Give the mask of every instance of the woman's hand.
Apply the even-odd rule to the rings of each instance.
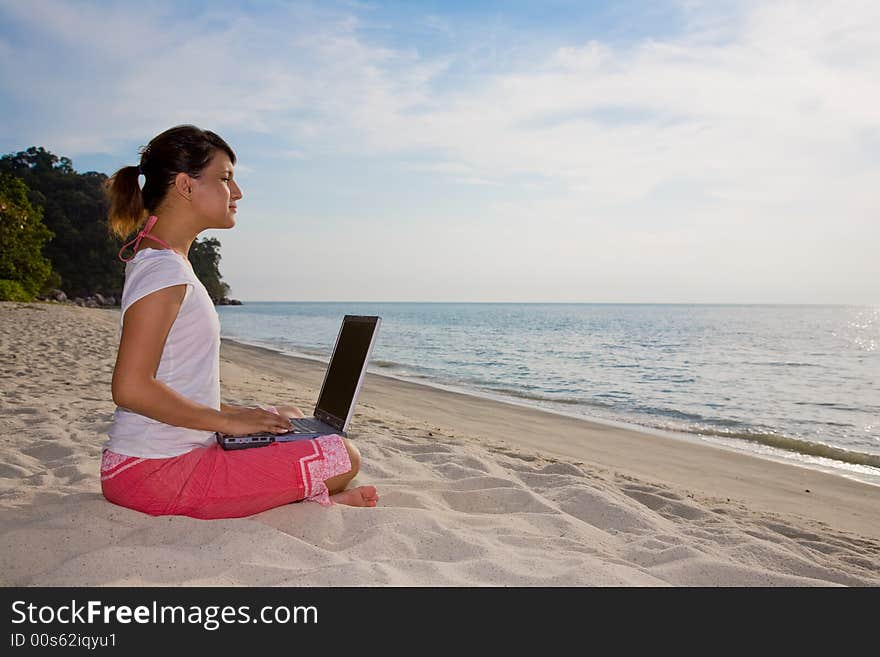
[[[223,412],[223,427],[221,432],[227,435],[236,436],[262,432],[281,433],[289,431],[290,427],[287,417],[256,407],[237,407]]]

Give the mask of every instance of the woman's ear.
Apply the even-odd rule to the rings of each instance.
[[[184,198],[191,201],[192,187],[192,180],[190,176],[183,172],[176,174],[174,185],[177,192]]]

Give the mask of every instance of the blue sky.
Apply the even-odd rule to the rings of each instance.
[[[72,159],[77,170],[113,171],[136,161],[138,148],[172,124],[191,123],[220,132],[239,154],[236,176],[245,192],[233,231],[209,231],[223,242],[221,269],[236,298],[258,300],[843,303],[880,303],[880,225],[876,192],[880,185],[880,3],[855,0],[839,2],[314,2],[0,2],[0,153],[14,152],[35,144]]]

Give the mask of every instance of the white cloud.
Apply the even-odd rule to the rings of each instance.
[[[593,265],[573,265],[578,259],[635,268],[642,285],[651,284],[651,268],[668,268],[670,282],[657,293],[670,297],[693,268],[721,263],[744,282],[727,286],[729,301],[757,291],[772,273],[764,263],[776,255],[808,285],[832,278],[840,300],[880,300],[865,281],[880,276],[880,265],[858,246],[878,240],[875,191],[880,181],[880,45],[880,2],[685,3],[688,29],[678,36],[615,46],[595,40],[573,47],[548,45],[543,56],[499,73],[492,62],[468,61],[468,77],[457,86],[436,83],[462,56],[474,57],[481,49],[465,44],[461,52],[436,55],[396,50],[363,40],[356,16],[306,5],[276,5],[267,16],[180,16],[177,4],[98,7],[57,2],[4,4],[1,11],[40,35],[40,45],[21,49],[0,67],[3,89],[34,115],[15,123],[23,142],[48,144],[61,153],[110,152],[180,122],[195,122],[219,131],[264,133],[283,157],[300,161],[317,153],[402,157],[415,173],[431,173],[444,182],[494,190],[488,211],[477,217],[448,217],[448,225],[466,224],[504,253],[537,249],[569,264],[544,264],[546,272],[596,271]],[[417,263],[389,254],[398,278],[407,266],[435,273],[451,258],[438,241],[413,232],[408,250],[421,253]],[[451,256],[471,278],[493,279],[500,266],[472,263],[460,249]],[[798,283],[780,273],[774,299],[803,301]],[[824,247],[832,267],[822,272],[809,269]],[[429,15],[425,25],[446,31],[449,25]],[[497,290],[516,267],[505,265],[498,277]],[[60,52],[79,69],[59,67]],[[447,299],[468,287],[450,285]],[[729,254],[733,244],[744,261]],[[620,291],[639,288],[630,281]]]

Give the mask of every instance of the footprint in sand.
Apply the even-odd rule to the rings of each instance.
[[[61,459],[71,455],[75,451],[71,448],[63,445],[53,444],[43,444],[30,447],[20,450],[25,454],[44,462]]]
[[[446,462],[435,467],[435,470],[449,480],[456,480],[469,478],[484,471],[485,470],[476,470],[472,468],[464,466],[458,463]]]
[[[34,415],[40,413],[41,411],[40,409],[32,407],[18,407],[10,410],[9,413],[17,415]]]
[[[631,502],[627,503],[626,498],[618,499],[609,491],[605,492],[579,485],[567,487],[552,493],[552,498],[559,506],[561,510],[579,520],[605,531],[632,533],[656,532],[662,529],[664,519],[658,515],[655,519],[647,517],[642,509],[633,507]]]
[[[522,471],[516,476],[520,481],[527,486],[539,492],[561,488],[579,483],[581,477],[575,478],[567,474],[545,474],[541,472]]]
[[[434,443],[430,444],[421,444],[403,445],[399,446],[400,451],[406,452],[415,455],[441,452],[446,453],[451,452],[452,448],[439,444]]]
[[[547,465],[541,471],[542,474],[550,474],[567,475],[579,477],[585,477],[584,471],[575,465],[564,462],[555,462]]]
[[[0,463],[0,478],[10,478],[15,479],[26,475],[28,470],[11,464]]]
[[[461,491],[442,491],[441,494],[445,502],[454,510],[466,513],[501,514],[522,513],[557,513],[556,510],[542,502],[536,494],[521,488],[507,487],[501,488]],[[506,482],[509,486],[511,482]]]
[[[578,479],[584,479],[588,476],[581,469],[574,465],[566,462],[552,462],[540,468],[529,467],[517,464],[510,468],[519,473],[520,479],[527,482],[545,486],[554,483],[563,482],[567,484],[571,482],[569,478],[574,477]]]
[[[479,459],[469,456],[458,455],[443,451],[444,452],[433,452],[417,454],[412,457],[415,461],[425,464],[435,464],[439,466],[450,463],[482,473],[487,473],[489,468],[484,462]]]
[[[90,473],[81,471],[79,467],[74,465],[66,465],[55,469],[54,468],[53,473],[57,478],[65,480],[65,483],[70,484],[77,482],[90,477]]]
[[[703,508],[680,501],[681,497],[672,493],[647,492],[626,487],[623,490],[624,494],[666,518],[680,518],[688,520],[696,520],[706,518],[711,516]]]
[[[433,508],[437,505],[432,504],[430,496],[427,492],[401,490],[397,490],[385,486],[381,493],[381,504],[383,508],[407,508],[426,509]]]
[[[520,453],[515,451],[509,450],[502,448],[490,448],[491,451],[502,454],[506,456],[518,459],[522,461],[531,462],[537,461],[538,457],[532,455]]]
[[[456,491],[476,491],[488,489],[509,488],[515,483],[510,480],[497,477],[487,476],[473,476],[465,478],[459,478],[452,484],[451,488]]]
[[[679,561],[683,562],[690,559],[697,559],[705,556],[702,552],[690,546],[678,545],[659,550],[655,547],[645,549],[638,546],[630,546],[624,552],[624,558],[641,566],[649,568]]]

